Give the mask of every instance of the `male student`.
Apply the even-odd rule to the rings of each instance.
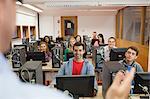
[[[0,99],[70,99],[70,97],[66,96],[62,93],[58,91],[50,89],[46,87],[42,86],[42,87],[39,85],[35,85],[25,84],[19,81],[19,80],[16,76],[14,72],[11,71],[11,67],[8,62],[4,57],[2,53],[4,53],[9,47],[11,39],[12,33],[16,32],[15,31],[15,22],[16,22],[15,18],[16,12],[15,14],[16,7],[15,9],[16,0],[0,0]]]
[[[60,69],[58,73],[58,75],[92,75],[96,74],[94,73],[94,69],[93,65],[88,61],[90,60],[84,59],[83,60],[83,55],[85,51],[85,49],[84,44],[80,43],[81,42],[76,42],[73,47],[73,49],[74,57],[70,59],[69,60],[68,62],[63,65]],[[98,87],[96,79],[95,78],[95,83],[94,87],[95,89],[95,93],[92,94],[96,95],[97,90],[98,92]]]
[[[104,47],[104,59],[106,62],[110,60],[110,52],[112,48],[117,48],[116,45],[116,39],[114,37],[110,37],[109,39],[108,37],[108,45]]]
[[[92,35],[93,36],[91,41],[91,45],[94,45],[95,42],[98,41],[97,36],[96,38],[97,34],[96,32],[93,32]]]
[[[137,62],[136,61],[136,60],[138,56],[139,52],[138,48],[134,46],[129,46],[131,47],[128,47],[126,52],[125,55],[125,59],[124,59],[118,62],[127,68],[128,69],[130,69],[130,67],[135,67],[137,73],[138,72],[143,72],[143,69],[141,65]]]
[[[139,51],[138,50],[136,47],[132,46],[131,46],[129,47],[128,47],[126,52],[125,53],[125,59],[122,60],[118,62],[117,61],[113,62],[108,62],[104,63],[102,75],[103,76],[102,79],[103,77],[102,91],[104,98],[105,96],[107,91],[110,85],[111,85],[112,79],[116,72],[118,72],[120,70],[126,70],[130,71],[131,68],[134,67],[136,72],[143,72],[143,70],[140,64],[135,61],[138,56]]]

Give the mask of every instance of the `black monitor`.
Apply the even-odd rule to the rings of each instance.
[[[74,57],[74,56],[73,52],[68,52],[66,55],[66,61],[69,61],[69,59]]]
[[[21,47],[21,46],[25,48],[26,52],[28,50],[27,45],[23,44],[19,44],[21,45],[14,45],[14,47]]]
[[[56,79],[56,87],[59,89],[63,91],[67,90],[75,97],[92,97],[94,92],[94,80],[95,76],[81,75],[75,75],[69,76],[65,75],[63,76],[57,76]]]
[[[127,48],[113,48],[112,50],[111,48],[110,55],[110,61],[118,61],[123,59],[124,57],[125,59],[125,53],[127,50]]]
[[[150,72],[138,72],[140,73],[136,73],[134,79],[134,88],[133,93],[136,94],[146,94],[148,93],[144,91],[147,89],[147,90],[150,94]]]
[[[59,43],[63,41],[63,37],[57,37],[56,40],[57,43]]]
[[[45,62],[45,53],[43,52],[32,52],[28,51],[27,54],[26,60],[29,61],[30,61],[31,58],[33,61],[40,61]]]

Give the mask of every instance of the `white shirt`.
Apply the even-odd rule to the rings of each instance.
[[[104,49],[104,60],[107,61],[105,62],[110,61],[110,51],[109,46],[105,46]],[[115,45],[113,48],[117,48]]]
[[[55,89],[49,88],[45,86],[39,85],[34,85],[20,82],[17,77],[15,73],[12,71],[11,70],[10,66],[8,62],[4,57],[2,54],[1,52],[0,55],[0,99],[72,99],[61,92]]]

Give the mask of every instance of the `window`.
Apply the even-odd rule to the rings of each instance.
[[[149,45],[150,34],[149,36],[150,32],[150,7],[146,7],[146,15],[145,22],[145,26],[144,39],[144,45]]]
[[[124,9],[123,12],[123,39],[136,42],[140,43],[140,34],[141,20],[141,7],[128,7]]]

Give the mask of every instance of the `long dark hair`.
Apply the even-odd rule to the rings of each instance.
[[[78,35],[74,38],[77,39],[77,37],[80,37],[80,41],[79,41],[81,44],[81,37],[82,36]]]
[[[104,45],[104,38],[103,34],[97,34],[99,35],[97,36],[102,38],[102,42]]]
[[[48,45],[50,42],[50,37],[48,36],[45,36],[43,40],[45,43],[46,41],[46,37],[49,39],[48,43],[47,41]]]

